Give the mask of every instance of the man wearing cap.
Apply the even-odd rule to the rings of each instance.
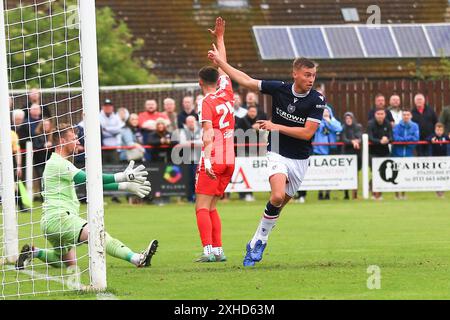
[[[116,147],[119,145],[119,141],[122,124],[120,117],[114,112],[114,105],[110,99],[106,99],[103,104],[101,109],[100,116],[100,120],[102,139],[102,146],[107,147]],[[105,150],[102,152],[104,164],[113,164],[119,161],[118,151],[115,148],[110,150]]]

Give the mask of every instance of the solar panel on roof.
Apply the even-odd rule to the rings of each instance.
[[[396,24],[375,26],[367,25],[333,25],[315,26],[275,26],[269,27],[255,26],[254,31],[260,54],[263,59],[291,60],[296,55],[316,59],[357,58],[412,58],[429,57],[450,56],[450,24],[414,24],[400,25]]]
[[[399,56],[394,43],[394,40],[390,32],[388,27],[380,27],[362,26],[358,26],[358,30],[361,36],[362,41],[365,47],[368,57],[397,57]]]
[[[307,28],[292,27],[291,30],[292,37],[297,51],[298,56],[302,56],[310,58],[330,58],[326,43],[320,28],[315,27]]]
[[[400,49],[402,57],[431,57],[432,53],[427,41],[426,37],[421,26],[393,26],[392,28],[396,39]]]
[[[334,57],[341,58],[358,58],[365,57],[359,40],[355,30],[353,27],[325,27],[325,31],[327,36],[330,47]]]
[[[294,51],[291,44],[288,33],[286,28],[255,28],[254,30],[260,52],[263,59],[291,59],[295,57]]]
[[[433,26],[425,26],[430,40],[435,50],[436,56],[450,56],[450,25],[437,25]]]

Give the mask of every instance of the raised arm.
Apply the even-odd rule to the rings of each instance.
[[[215,28],[214,30],[208,29],[209,32],[215,37],[216,37],[217,47],[220,56],[223,61],[227,62],[227,58],[225,44],[224,38],[225,28],[225,20],[224,20],[220,17],[219,16],[216,20]],[[219,70],[220,75],[226,74],[220,67]]]
[[[208,58],[216,65],[220,68],[233,80],[252,91],[259,91],[259,85],[260,81],[252,78],[243,72],[234,68],[225,61],[221,56],[216,46],[213,43],[213,48],[208,53]]]

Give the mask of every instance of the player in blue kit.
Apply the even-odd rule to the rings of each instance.
[[[325,97],[313,89],[317,71],[315,63],[305,58],[294,59],[292,75],[294,82],[288,83],[277,81],[256,80],[228,64],[219,54],[214,44],[213,49],[208,52],[208,58],[225,72],[233,80],[252,91],[258,90],[272,96],[272,119],[268,121],[258,121],[261,129],[270,131],[268,148],[269,178],[271,189],[271,196],[255,234],[246,247],[246,254],[243,262],[243,266],[254,266],[256,262],[261,261],[266,247],[269,235],[278,220],[281,211],[299,189],[306,172],[312,150],[311,141],[322,120],[323,111],[326,105]]]

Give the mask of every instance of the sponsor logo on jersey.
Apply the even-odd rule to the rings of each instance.
[[[326,109],[326,105],[316,105],[316,108],[321,109]]]
[[[323,96],[319,96],[319,98],[323,101],[324,101],[324,97]]]
[[[296,106],[292,104],[289,104],[287,110],[288,108],[288,112],[290,113],[294,113],[296,109]]]
[[[281,117],[287,120],[297,123],[301,124],[305,124],[306,120],[306,119],[299,116],[294,115],[282,110],[281,109],[277,107],[276,109],[276,113]]]

